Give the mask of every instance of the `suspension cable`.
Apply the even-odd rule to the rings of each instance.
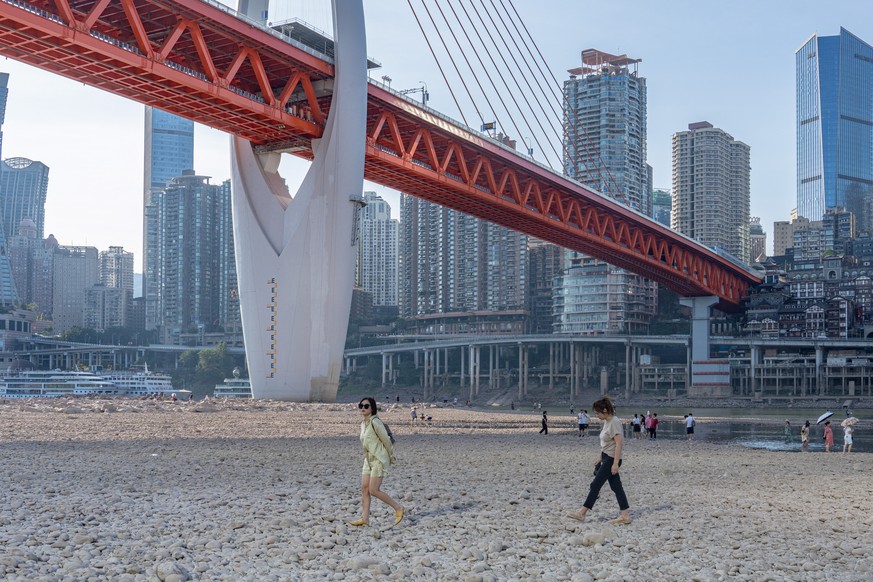
[[[527,117],[518,102],[506,79],[508,76],[512,79],[544,137],[546,137],[547,133],[540,120],[527,98],[526,93],[518,81],[518,76],[510,74],[506,75],[501,74],[500,77],[515,106],[522,115],[528,130],[539,148],[545,156],[546,152],[529,122]],[[471,6],[485,29],[507,71],[509,67],[486,23],[475,5],[471,1]],[[490,50],[475,25],[472,27],[496,70],[500,70]],[[470,19],[469,13],[461,0],[458,1],[468,19]],[[551,141],[545,142],[550,145],[553,153],[560,158],[560,156]],[[554,167],[550,162],[549,166]],[[518,137],[523,139],[523,135]],[[549,161],[547,156],[545,161]]]
[[[415,9],[412,4],[411,0],[406,0],[424,37],[430,51],[437,65],[441,75],[460,114],[464,124],[470,126],[456,96],[441,64],[427,35]],[[456,71],[457,73],[457,67],[455,67]]]
[[[436,0],[435,4],[445,20],[450,32],[455,40],[461,53],[469,68],[479,88],[489,105],[501,130],[505,136],[508,132],[497,114],[497,111],[492,104],[479,79],[479,77],[470,63],[461,44],[441,7],[439,0]],[[518,126],[506,105],[492,78],[477,52],[474,50],[478,61],[492,87],[497,94],[498,98],[509,118],[517,133],[520,133]],[[472,49],[472,43],[464,25],[451,4],[449,2],[449,7],[454,15]]]

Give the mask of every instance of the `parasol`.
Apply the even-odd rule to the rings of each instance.
[[[855,417],[849,417],[842,421],[841,426],[844,427],[851,426],[859,422],[859,419]]]
[[[816,424],[820,424],[832,416],[833,416],[834,412],[828,411],[826,412],[820,416],[816,422]]]

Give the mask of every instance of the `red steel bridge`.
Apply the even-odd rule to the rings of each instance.
[[[331,58],[245,18],[218,2],[198,0],[0,0],[0,54],[245,138],[265,150],[283,150],[311,159],[311,139],[320,137],[329,109],[333,72]],[[366,179],[604,260],[654,280],[685,297],[718,296],[724,309],[738,308],[750,285],[761,280],[742,266],[624,206],[578,184],[455,121],[372,82],[369,86],[365,175]]]

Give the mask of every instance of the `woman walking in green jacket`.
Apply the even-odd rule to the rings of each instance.
[[[404,508],[380,489],[383,480],[388,474],[387,466],[394,463],[393,447],[384,423],[378,418],[376,403],[372,397],[366,397],[360,401],[358,406],[362,419],[360,436],[364,457],[361,486],[362,498],[362,518],[348,523],[353,526],[367,526],[369,521],[371,498],[375,497],[392,507],[395,511],[395,525],[399,524],[404,515]]]

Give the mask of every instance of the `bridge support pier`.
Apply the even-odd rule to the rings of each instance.
[[[690,366],[691,374],[691,381],[688,387],[688,396],[702,396],[721,397],[730,396],[732,392],[730,381],[730,365],[728,360],[711,360],[710,355],[710,307],[720,301],[718,297],[713,296],[681,298],[680,303],[684,306],[690,307],[692,311],[691,356]]]
[[[251,143],[238,137],[232,137],[232,202],[239,295],[246,352],[253,397],[293,401],[335,401],[351,302],[357,242],[357,216],[361,205],[366,135],[367,91],[367,55],[362,0],[332,0],[337,66],[330,113],[321,139],[312,141],[314,159],[293,200],[278,172],[281,153],[256,154]],[[245,12],[259,11],[258,1],[245,6]],[[262,14],[245,14],[260,21]]]

